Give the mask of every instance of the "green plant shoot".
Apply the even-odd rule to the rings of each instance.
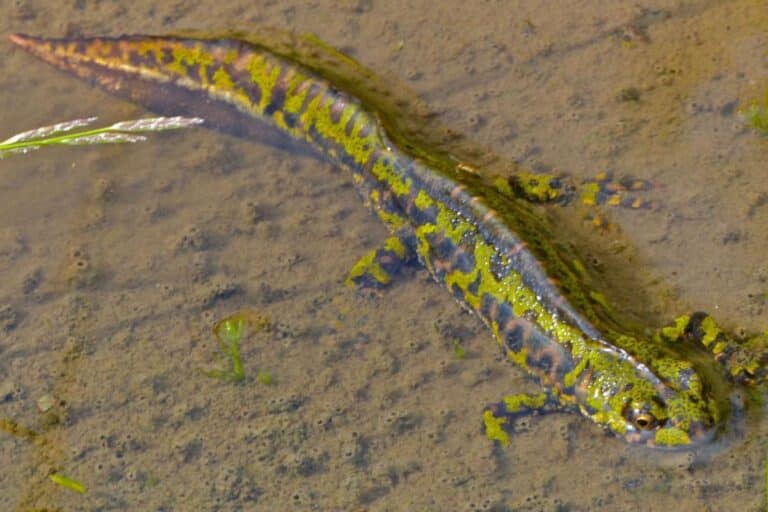
[[[247,331],[248,325],[248,320],[246,316],[239,313],[218,322],[214,325],[213,330],[215,336],[218,342],[220,351],[229,359],[229,368],[222,370],[212,370],[205,373],[209,376],[219,378],[223,380],[235,382],[240,382],[245,379],[245,374],[240,353],[240,344]]]
[[[233,382],[242,382],[246,377],[240,350],[240,344],[246,336],[249,328],[254,328],[261,331],[270,331],[271,323],[268,318],[251,311],[243,311],[230,316],[216,323],[213,327],[213,333],[217,340],[220,351],[219,355],[224,357],[227,368],[204,371],[207,376]],[[259,370],[256,379],[263,384],[271,384],[273,380],[272,375],[264,370]]]

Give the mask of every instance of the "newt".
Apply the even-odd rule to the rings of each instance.
[[[351,270],[348,281],[363,286],[387,286],[403,265],[418,264],[488,326],[508,358],[540,380],[544,391],[533,396],[513,395],[483,410],[483,419],[488,437],[506,443],[515,417],[528,412],[553,409],[577,411],[628,442],[667,449],[709,441],[721,427],[729,408],[722,389],[734,383],[765,381],[765,354],[753,355],[719,329],[710,316],[700,313],[681,317],[652,337],[620,324],[598,295],[584,288],[577,263],[553,238],[551,229],[531,205],[534,200],[553,201],[568,193],[558,180],[517,172],[508,181],[489,180],[471,166],[408,142],[353,82],[345,79],[330,66],[321,66],[288,47],[270,44],[266,39],[233,34],[216,37],[194,35],[97,37],[52,39],[16,34],[10,40],[43,60],[107,90],[159,111],[169,108],[205,118],[207,125],[278,144],[292,141],[349,172],[358,191],[391,232],[380,248],[362,257]],[[687,358],[678,346],[692,341],[707,349],[713,359]],[[318,42],[315,50],[343,65],[358,66],[353,60]]]

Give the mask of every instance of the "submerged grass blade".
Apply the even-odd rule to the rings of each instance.
[[[115,133],[105,132],[99,134],[84,136],[79,136],[71,138],[63,138],[60,142],[61,144],[72,145],[91,145],[113,143],[131,143],[145,141],[147,137],[140,135],[135,135],[123,133]]]
[[[90,118],[77,119],[48,126],[38,128],[17,134],[4,141],[0,142],[0,145],[6,145],[24,141],[47,138],[81,127],[86,126],[97,120],[97,117],[88,117]]]
[[[78,493],[83,494],[87,492],[85,485],[80,482],[65,475],[58,473],[54,473],[49,476],[50,480],[56,484],[63,487]]]
[[[200,118],[190,118],[179,116],[173,117],[161,117],[140,119],[131,121],[124,121],[113,124],[110,128],[117,131],[130,132],[160,131],[190,127],[201,124],[204,120]]]
[[[25,153],[49,145],[87,145],[111,143],[132,143],[146,140],[145,136],[136,134],[191,127],[200,124],[205,121],[200,118],[177,117],[158,117],[119,122],[107,127],[91,129],[78,132],[70,131],[91,124],[97,117],[78,119],[32,130],[15,135],[0,143],[0,158],[10,154]]]

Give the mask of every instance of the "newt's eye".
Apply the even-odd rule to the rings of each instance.
[[[658,420],[651,414],[646,412],[640,412],[635,415],[632,420],[635,427],[640,430],[651,430],[655,428],[658,424]]]

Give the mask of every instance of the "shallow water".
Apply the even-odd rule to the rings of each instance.
[[[488,331],[421,271],[373,299],[343,286],[347,270],[385,236],[385,230],[360,202],[347,176],[315,160],[203,130],[161,134],[140,145],[49,149],[0,161],[0,303],[10,306],[0,314],[0,416],[44,433],[37,444],[0,434],[0,509],[7,510],[647,510],[764,510],[766,411],[757,406],[736,420],[722,442],[705,450],[668,453],[631,448],[575,414],[527,419],[508,448],[495,447],[481,434],[480,410],[506,393],[538,389],[522,372],[503,361]],[[735,108],[762,97],[768,83],[766,11],[761,2],[548,2],[443,2],[439,13],[432,2],[216,2],[201,0],[185,6],[78,1],[53,9],[43,2],[5,2],[0,37],[15,31],[54,36],[76,34],[165,33],[184,28],[211,29],[268,26],[313,32],[376,71],[408,84],[455,130],[532,169],[554,169],[587,178],[604,169],[655,181],[656,211],[610,210],[639,263],[659,280],[660,301],[669,315],[702,308],[733,329],[767,329],[768,186],[763,166],[768,140],[742,127]],[[51,69],[3,42],[0,79],[4,134],[96,113],[106,122],[143,116],[145,112]],[[270,333],[253,333],[242,347],[248,380],[242,386],[210,379],[199,370],[217,367],[213,323],[244,308],[268,315],[276,326]],[[46,477],[53,468],[81,481],[89,488],[84,496],[56,486]],[[269,370],[276,380],[271,387],[255,381],[256,369]],[[36,402],[48,394],[58,403],[45,414]],[[631,86],[639,91],[639,102],[616,99]],[[468,348],[465,359],[454,358],[453,340]],[[607,247],[618,238],[614,231],[600,235]]]

